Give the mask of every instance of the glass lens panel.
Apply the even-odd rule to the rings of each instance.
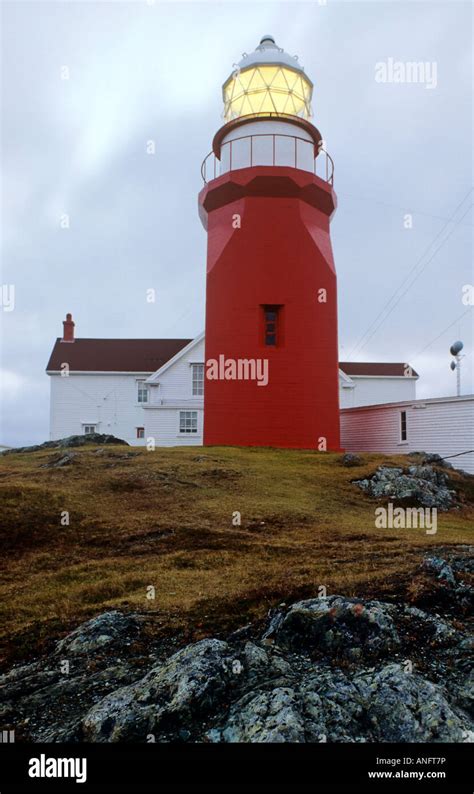
[[[262,113],[288,113],[306,118],[310,118],[311,87],[303,75],[282,66],[267,66],[264,65],[248,69],[237,74],[231,80],[224,90],[225,102],[225,117],[227,121],[242,115]]]

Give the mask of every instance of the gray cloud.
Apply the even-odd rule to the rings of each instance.
[[[2,282],[16,284],[16,310],[2,313],[3,424],[0,441],[13,445],[45,439],[48,433],[48,382],[43,370],[66,311],[73,311],[78,336],[194,336],[204,327],[206,237],[197,215],[197,194],[201,188],[200,165],[222,120],[220,86],[243,51],[253,49],[264,32],[271,32],[282,47],[297,54],[314,82],[314,121],[323,134],[336,165],[335,186],[340,201],[331,231],[338,270],[341,359],[346,357],[438,234],[471,185],[471,7],[469,3],[342,3],[329,0],[324,7],[314,3],[69,3],[4,3],[3,12],[2,224],[4,231]],[[361,360],[410,360],[421,373],[420,397],[454,393],[454,378],[449,369],[448,346],[455,337],[463,337],[468,355],[472,349],[472,320],[469,312],[412,362],[413,358],[463,312],[461,285],[472,282],[472,215],[470,211],[458,225],[449,225],[436,255],[367,345],[354,355]],[[379,84],[374,79],[375,64],[390,59],[437,62],[438,86],[431,91],[418,84]],[[464,360],[464,391],[472,390],[472,354]],[[156,304],[146,304],[144,291],[153,286],[157,292]],[[413,229],[403,228],[404,214],[413,212]],[[59,228],[61,213],[70,215],[70,229]],[[156,141],[156,155],[146,154],[146,141]],[[70,80],[60,80],[63,65],[70,69]],[[471,193],[456,218],[473,203]]]

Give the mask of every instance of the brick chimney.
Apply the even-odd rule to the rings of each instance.
[[[70,313],[66,314],[66,320],[63,321],[63,335],[62,342],[74,342],[74,328],[75,324]]]

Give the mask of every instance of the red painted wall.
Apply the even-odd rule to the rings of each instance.
[[[329,230],[329,221],[336,205],[335,195],[330,185],[312,174],[292,168],[256,166],[228,173],[208,184],[199,196],[201,218],[208,231],[207,289],[206,298],[206,362],[224,355],[226,359],[268,359],[269,385],[261,386],[250,380],[205,380],[204,411],[204,444],[209,445],[272,446],[279,447],[318,448],[319,438],[327,439],[327,449],[339,449],[338,360],[337,327],[337,286]],[[276,347],[265,346],[264,342],[262,305],[281,305],[281,337]],[[318,302],[318,292],[321,288],[327,291],[327,302]]]

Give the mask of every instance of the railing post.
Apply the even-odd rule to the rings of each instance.
[[[254,166],[253,165],[253,136],[250,136],[250,167]]]
[[[230,142],[230,156],[229,167],[229,171],[232,171],[232,139]]]
[[[273,134],[273,166],[275,166],[275,134]]]

